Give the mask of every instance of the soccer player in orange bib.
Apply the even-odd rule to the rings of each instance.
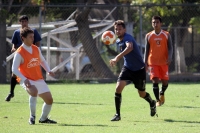
[[[168,67],[170,64],[172,60],[173,49],[171,36],[168,32],[161,29],[162,24],[162,20],[160,16],[153,16],[152,19],[152,26],[154,29],[154,30],[146,34],[145,41],[145,52],[144,59],[146,67],[146,71],[147,70],[149,69],[150,73],[150,79],[152,80],[153,86],[153,90],[155,97],[157,101],[156,105],[159,106],[163,105],[165,101],[165,97],[164,94],[166,90],[168,87],[168,82],[169,78],[168,71]],[[160,91],[159,93],[159,85],[158,85],[161,80],[162,84],[162,87]]]
[[[52,120],[51,120],[47,117],[51,110],[53,99],[50,91],[42,76],[41,68],[40,65],[47,71],[49,75],[53,76],[54,74],[50,69],[47,63],[42,55],[40,50],[37,46],[33,45],[34,37],[34,32],[30,28],[26,27],[21,30],[20,35],[23,42],[23,44],[18,48],[14,57],[12,68],[13,73],[19,77],[20,79],[20,85],[28,92],[29,96],[30,115],[29,124],[33,125],[34,123],[35,125],[36,108],[37,96],[39,96],[43,99],[44,103],[42,109],[42,113],[40,118],[39,123],[48,123],[53,124],[57,123],[56,121]]]

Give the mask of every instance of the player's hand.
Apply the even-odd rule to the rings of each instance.
[[[115,58],[113,60],[112,58],[109,62],[111,67],[114,67],[115,66],[117,62]]]
[[[14,53],[16,50],[14,47],[11,49],[11,53]]]
[[[145,64],[146,73],[147,71],[148,73],[149,68],[148,64]]]
[[[170,65],[171,64],[171,60],[169,58],[167,61],[167,65]]]
[[[30,82],[27,78],[24,82],[25,86],[28,88],[32,87],[31,86]]]
[[[54,72],[50,71],[49,73],[48,71],[48,75],[53,76],[55,75]]]

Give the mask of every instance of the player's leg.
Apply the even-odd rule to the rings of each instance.
[[[157,106],[160,101],[158,100],[160,99],[159,96],[160,96],[159,91],[159,78],[156,77],[152,78],[153,88],[153,92],[157,102]]]
[[[165,98],[164,94],[166,90],[168,87],[168,82],[169,78],[168,71],[168,65],[164,65],[166,66],[161,66],[161,71],[162,69],[161,74],[162,87],[160,91],[160,99],[161,105],[164,104],[165,100]]]
[[[121,94],[123,90],[124,87],[126,86],[127,82],[123,80],[119,80],[121,81],[118,81],[116,85],[115,100],[115,104],[116,112],[115,116],[110,120],[113,121],[117,121],[121,120],[121,115],[120,111],[122,99],[122,94]]]
[[[29,124],[31,125],[35,124],[36,109],[37,97],[38,91],[36,87],[34,86],[36,85],[31,85],[31,87],[30,88],[26,88],[27,93],[28,91],[29,97],[29,101],[30,113]]]
[[[38,90],[38,95],[43,99],[44,103],[42,109],[41,117],[40,118],[39,123],[50,123],[51,125],[51,123],[54,124],[58,122],[49,119],[48,116],[51,110],[52,105],[53,101],[53,99],[50,91],[47,85],[44,80],[37,80],[39,81],[35,81],[34,83],[36,86]]]
[[[112,119],[110,120],[113,121],[117,121],[121,120],[121,116],[120,111],[122,99],[122,94],[121,94],[124,88],[127,84],[128,78],[129,80],[128,74],[129,76],[129,70],[124,67],[123,67],[117,81],[115,93],[115,103],[116,113]]]
[[[153,87],[153,92],[157,102],[159,101],[159,70],[158,66],[152,65],[150,67],[150,78],[152,81],[153,85],[152,89]]]
[[[8,103],[11,99],[12,98],[14,97],[14,90],[17,83],[16,78],[17,78],[16,75],[15,75],[12,73],[10,85],[10,92],[6,98],[5,97],[5,101],[8,101]]]
[[[145,69],[141,69],[141,70],[134,72],[132,76],[135,78],[133,78],[133,82],[135,86],[135,88],[139,89],[138,90],[138,93],[140,97],[144,99],[149,103],[150,107],[150,115],[153,116],[156,114],[156,102],[154,99],[153,101],[149,93],[145,91],[146,87],[145,89],[146,83],[146,73]]]

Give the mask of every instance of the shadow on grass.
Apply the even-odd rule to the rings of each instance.
[[[192,108],[200,108],[200,107],[188,106],[170,106],[168,107],[180,108],[189,108],[187,109]]]
[[[98,104],[86,103],[71,103],[59,102],[54,102],[54,104],[69,104],[82,105],[105,105],[103,104]]]
[[[189,123],[195,123],[200,124],[200,121],[186,121],[176,120],[168,119],[164,119],[164,121],[169,122],[176,122]]]
[[[111,127],[107,125],[96,124],[92,125],[88,125],[78,124],[59,124],[59,126],[79,126],[77,127],[81,126],[79,127],[84,126],[90,126],[103,127]],[[114,126],[113,125],[113,127],[114,127]]]
[[[55,124],[37,124],[35,125],[44,126],[69,126],[82,127],[86,126],[87,128],[88,126],[95,127],[118,127],[116,126],[111,126],[99,124],[88,125],[84,124],[86,125],[80,124],[66,124],[62,123],[59,123]]]

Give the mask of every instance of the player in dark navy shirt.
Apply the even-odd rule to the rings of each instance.
[[[20,30],[25,27],[28,27],[28,17],[25,15],[23,15],[19,17],[19,23],[21,24],[21,28],[14,31],[12,38],[12,43],[13,45],[11,51],[12,53],[16,51],[18,47],[20,47],[22,45],[22,41],[20,35]],[[5,101],[8,101],[8,103],[11,99],[12,98],[14,97],[14,90],[17,83],[16,79],[16,75],[12,74],[11,78],[10,87],[10,92],[6,98],[5,97]],[[41,38],[39,34],[36,29],[32,29],[34,32],[34,40],[33,44],[39,47],[40,47],[40,44]]]
[[[110,120],[113,121],[117,121],[121,120],[120,108],[121,106],[122,94],[121,94],[125,86],[130,83],[133,83],[136,89],[138,90],[139,96],[143,98],[149,103],[150,107],[150,115],[153,116],[156,114],[156,101],[151,98],[150,94],[145,91],[146,78],[146,74],[145,65],[143,60],[139,49],[134,38],[129,34],[126,33],[126,29],[124,21],[120,20],[118,20],[114,22],[114,31],[118,38],[116,42],[120,49],[120,53],[114,58],[110,60],[110,64],[111,66],[115,66],[118,61],[123,57],[124,61],[124,65],[118,78],[116,86],[115,97],[115,101],[116,113],[112,119]]]

